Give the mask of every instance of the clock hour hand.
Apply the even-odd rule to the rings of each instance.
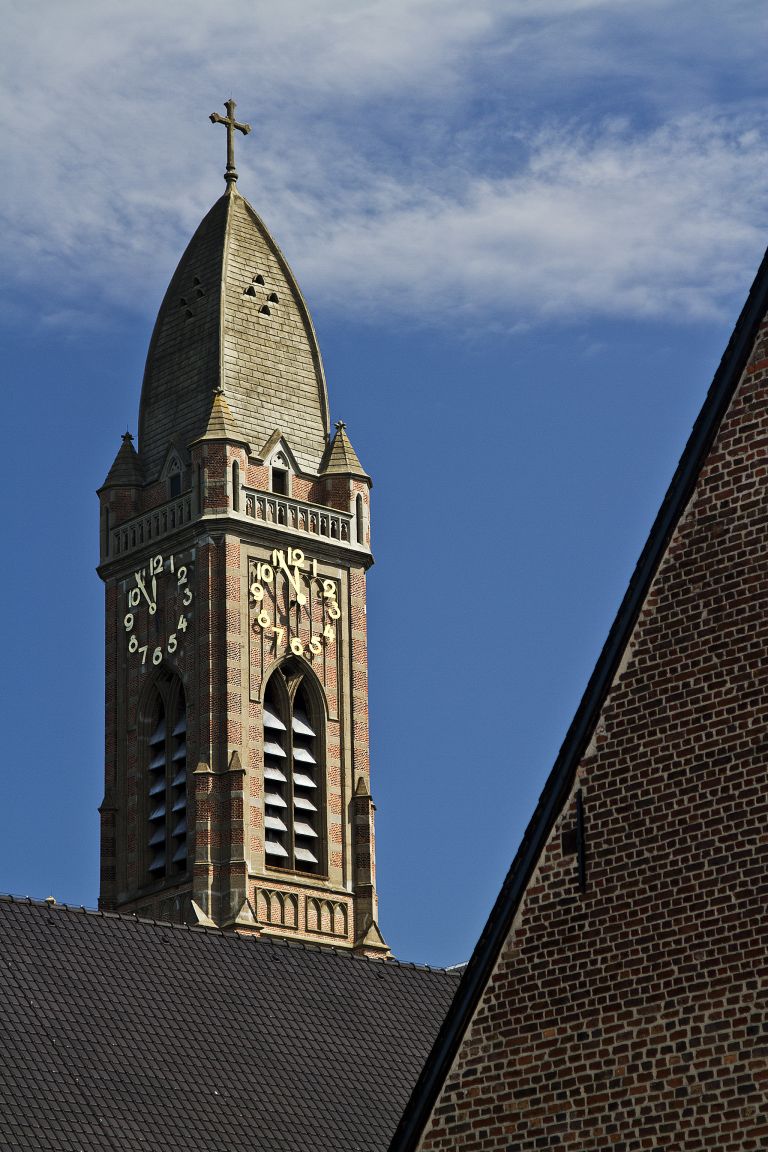
[[[301,580],[299,568],[294,567],[296,591],[296,601],[299,606],[302,606],[306,604],[306,595],[301,589]]]

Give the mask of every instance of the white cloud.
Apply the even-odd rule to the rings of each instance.
[[[365,309],[372,317],[402,315],[454,323],[528,323],[544,316],[584,314],[703,316],[715,311],[756,261],[765,214],[765,142],[745,89],[734,84],[759,49],[760,6],[752,0],[732,0],[726,19],[711,0],[551,0],[467,3],[457,0],[330,0],[322,6],[291,0],[270,7],[237,0],[216,9],[199,0],[163,4],[51,0],[15,9],[5,27],[1,124],[5,183],[0,250],[11,286],[34,288],[56,282],[56,313],[78,312],[87,293],[95,311],[118,304],[152,311],[186,239],[220,187],[212,176],[223,168],[224,136],[205,122],[231,90],[256,131],[237,151],[242,188],[275,231],[310,295],[321,285],[324,303]]]

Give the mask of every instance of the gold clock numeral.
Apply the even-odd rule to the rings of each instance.
[[[156,646],[153,652],[152,659],[153,665],[158,665],[161,663],[163,655],[162,648],[161,646]]]
[[[333,640],[335,636],[335,632],[333,626],[330,624],[326,624],[323,630],[323,635],[325,639],[329,640]]]
[[[167,647],[168,652],[171,653],[175,652],[177,648],[177,641],[176,634],[172,633],[168,638]]]
[[[187,607],[192,603],[193,595],[191,588],[187,587],[184,592],[182,599],[184,606]]]
[[[124,619],[124,625],[126,632],[131,632],[133,628],[134,624],[134,618],[133,614],[129,612],[126,615]]]
[[[271,622],[268,614],[265,610],[261,610],[257,616],[257,622],[261,628],[265,628],[269,626]]]
[[[187,583],[187,570],[186,566],[180,566],[178,570],[177,577],[177,581],[179,586],[183,585]]]
[[[136,652],[139,646],[138,643],[138,639],[134,633],[129,639],[128,648],[129,652],[133,653]]]
[[[186,632],[188,625],[187,617],[183,614],[181,614],[177,626],[177,631]]]
[[[312,653],[316,655],[322,651],[322,645],[319,639],[316,637],[309,641],[309,648]]]
[[[140,592],[138,587],[134,587],[129,590],[128,597],[128,605],[132,608],[138,607],[140,602]]]
[[[331,620],[336,620],[340,618],[341,613],[338,607],[335,602],[328,606],[328,614]]]
[[[276,642],[278,645],[282,645],[285,635],[286,628],[275,624],[271,627],[273,628],[273,632],[276,638]]]
[[[291,651],[298,656],[303,656],[304,652],[304,648],[301,639],[297,637],[293,637],[290,642]]]
[[[250,593],[253,599],[258,603],[262,601],[264,597],[264,589],[262,583],[254,581],[250,586]]]

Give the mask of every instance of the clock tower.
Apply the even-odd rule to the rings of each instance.
[[[100,568],[106,595],[106,701],[105,790],[101,810],[101,908],[163,919],[296,938],[381,956],[388,954],[377,924],[373,816],[369,782],[365,581],[370,552],[370,484],[340,420],[331,435],[322,359],[309,313],[291,270],[263,222],[236,189],[232,134],[250,129],[236,122],[231,100],[225,117],[211,116],[228,127],[226,192],[203,219],[182,257],[160,308],[149,348],[141,397],[137,446],[127,432],[101,490]]]

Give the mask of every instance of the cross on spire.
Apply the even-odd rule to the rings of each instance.
[[[210,114],[211,123],[222,123],[226,125],[227,131],[227,161],[225,179],[228,185],[235,182],[238,177],[234,161],[234,130],[241,131],[245,136],[251,132],[251,125],[237,122],[234,115],[236,103],[232,98],[225,102],[228,116],[224,117],[217,113]]]

